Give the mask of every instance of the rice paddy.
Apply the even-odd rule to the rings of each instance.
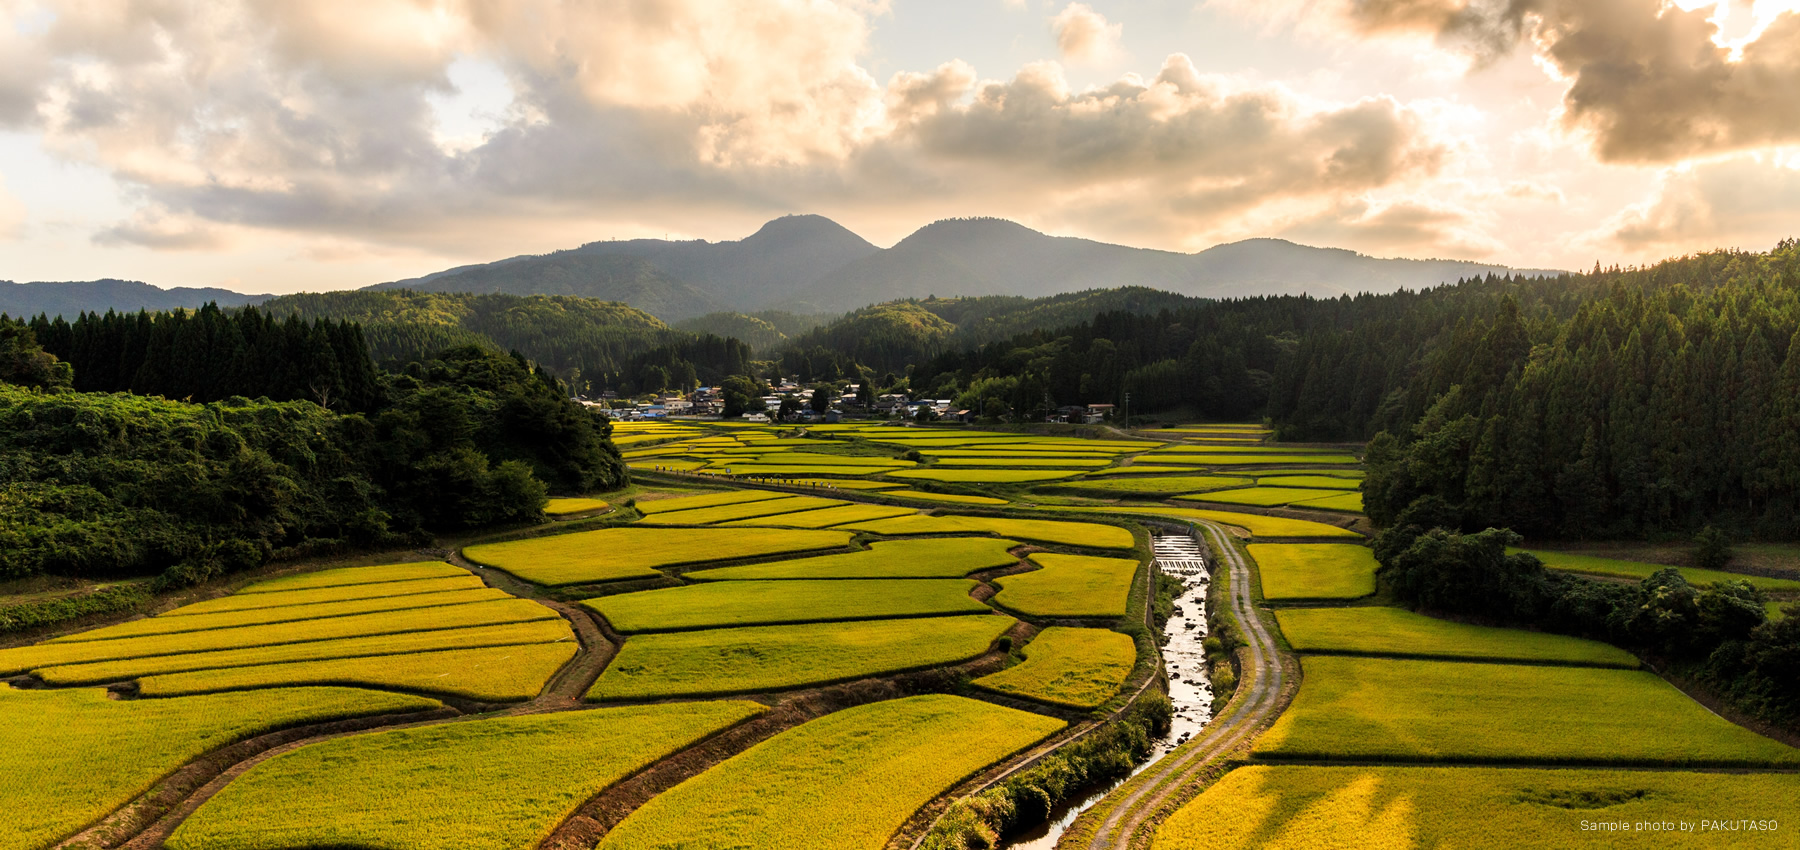
[[[1640,665],[1636,657],[1608,644],[1553,634],[1472,625],[1441,620],[1397,608],[1367,606],[1323,608],[1286,608],[1275,611],[1282,631],[1295,651],[1337,654],[1494,660],[1527,663],[1554,663],[1614,667],[1634,669]]]
[[[180,608],[166,615],[136,620],[58,638],[54,642],[82,642],[299,621],[390,611],[457,605],[508,599],[513,598],[501,590],[485,588],[379,597],[203,613],[183,612]]]
[[[1254,755],[1271,759],[1495,762],[1500,763],[1599,763],[1656,766],[1800,766],[1800,751],[1720,719],[1651,672],[1612,669],[1322,656],[1309,656],[1303,662],[1304,680],[1294,702],[1255,746]]]
[[[1306,500],[1339,497],[1343,494],[1316,489],[1284,487],[1255,487],[1233,490],[1223,490],[1186,496],[1178,496],[1177,499],[1266,507],[1279,506]]]
[[[980,570],[1011,565],[1019,560],[1008,551],[1020,544],[1011,540],[981,537],[977,538],[942,538],[894,540],[873,543],[867,550],[808,558],[686,572],[685,578],[699,580],[843,579],[887,578],[959,578]]]
[[[1119,691],[1136,662],[1136,644],[1130,635],[1101,629],[1050,627],[1039,633],[1023,650],[1025,661],[1000,672],[975,680],[975,685],[1001,693],[1073,708],[1088,709],[1102,705]]]
[[[288,575],[257,582],[237,592],[243,594],[286,591],[435,578],[460,577],[470,575],[467,570],[442,562],[416,562],[381,566],[349,567]]]
[[[1363,494],[1359,492],[1348,492],[1319,498],[1296,501],[1289,503],[1290,507],[1302,509],[1329,510],[1356,513],[1363,513]]]
[[[1039,570],[996,578],[992,583],[1000,589],[992,601],[1003,608],[1029,616],[1084,619],[1115,618],[1124,616],[1133,579],[1139,567],[1136,559],[1099,557],[1036,552],[1028,559],[1040,566]]]
[[[900,579],[892,580],[799,580],[714,582],[589,599],[581,603],[603,615],[618,632],[673,631],[717,627],[983,613],[990,609],[967,595],[976,582],[962,579]]]
[[[1031,455],[1021,454],[1007,457],[953,457],[941,458],[936,461],[936,468],[983,467],[1050,467],[1080,469],[1104,468],[1112,463],[1111,459]]]
[[[1016,622],[1011,617],[988,615],[736,628],[633,636],[588,693],[589,700],[646,699],[777,691],[957,663],[977,657]]]
[[[1359,472],[1353,475],[1348,473],[1335,473],[1331,475],[1287,475],[1267,476],[1258,478],[1255,483],[1264,486],[1346,490],[1358,490],[1362,484],[1362,476]]]
[[[866,504],[847,504],[839,506],[734,521],[720,524],[730,526],[772,526],[796,528],[823,528],[850,523],[914,514],[914,509],[894,506]]]
[[[961,494],[938,493],[908,489],[897,489],[881,494],[885,496],[948,504],[996,506],[1008,504],[1008,500],[1001,498]]]
[[[1375,593],[1377,563],[1371,550],[1362,546],[1347,544],[1252,544],[1246,548],[1258,565],[1264,598],[1273,601],[1352,599]]]
[[[1689,772],[1410,767],[1245,766],[1235,769],[1167,819],[1155,833],[1157,850],[1305,850],[1364,847],[1466,848],[1470,850],[1560,850],[1574,845],[1608,850],[1651,846],[1672,848],[1781,847],[1793,841],[1785,830],[1800,817],[1800,775],[1737,775]],[[1727,825],[1741,818],[1777,823],[1779,828],[1762,831]],[[1683,822],[1693,825],[1692,831],[1661,828]],[[1653,831],[1639,830],[1638,824],[1655,824]]]
[[[836,548],[849,544],[851,533],[832,530],[791,530],[744,528],[652,528],[632,526],[547,536],[503,543],[468,546],[463,554],[472,561],[495,567],[526,580],[545,585],[566,585],[662,576],[657,568],[691,563]]]
[[[339,688],[295,688],[161,700],[115,700],[99,689],[19,690],[0,683],[0,745],[7,757],[0,760],[0,787],[6,788],[6,805],[0,808],[0,849],[30,850],[51,845],[116,809],[183,764],[207,752],[270,731],[294,725],[378,714],[427,710],[441,706],[437,701],[418,697]]]
[[[1244,486],[1254,483],[1252,479],[1239,477],[1186,475],[1180,476],[1133,478],[1119,478],[1101,481],[1085,481],[1056,486],[1088,490],[1134,494],[1171,495]]]
[[[238,850],[296,846],[431,847],[488,850],[534,847],[591,796],[661,758],[766,710],[755,703],[732,701],[613,708],[481,719],[346,737],[309,745],[261,763],[208,801],[173,834],[166,845],[173,850]]]
[[[484,702],[524,701],[537,695],[552,676],[576,654],[576,642],[572,641],[329,659],[153,675],[140,679],[140,692],[146,696],[172,696],[243,689],[301,685],[333,685],[358,686],[451,695]]]
[[[1205,520],[1244,528],[1257,538],[1342,538],[1360,540],[1363,536],[1352,530],[1317,522],[1235,512],[1192,508],[1158,507],[1109,506],[1105,507],[1059,507],[1059,511],[1103,512],[1163,517],[1176,520]]]
[[[1210,466],[1293,465],[1334,465],[1359,463],[1356,457],[1346,454],[1303,454],[1281,453],[1257,454],[1243,453],[1227,454],[1179,453],[1166,454],[1158,452],[1140,456],[1145,460],[1160,464],[1176,464]]]
[[[846,525],[842,528],[891,536],[925,534],[957,534],[986,533],[1063,545],[1110,549],[1128,549],[1136,544],[1131,532],[1118,526],[1068,521],[946,515],[927,516],[915,515]]]
[[[598,845],[604,850],[635,850],[655,847],[709,850],[732,848],[807,848],[811,850],[867,850],[881,847],[913,812],[970,774],[1063,728],[1063,721],[959,697],[932,694],[886,701],[842,710],[781,733],[654,798],[612,829]]]
[[[232,595],[193,603],[159,615],[164,617],[246,610],[380,597],[390,597],[484,588],[485,584],[476,575],[464,571],[460,576],[362,584],[268,593],[239,592]]]
[[[1550,569],[1632,579],[1644,579],[1661,570],[1674,568],[1690,583],[1698,585],[1724,581],[1745,581],[1758,588],[1767,591],[1800,591],[1800,581],[1762,576],[1640,562],[1571,553],[1535,550],[1524,550],[1537,557]]]
[[[1078,470],[1041,470],[1000,468],[986,469],[955,469],[928,468],[905,470],[889,473],[888,477],[898,479],[923,480],[950,483],[1023,483],[1061,479],[1078,474]]]
[[[690,496],[637,500],[633,506],[646,517],[661,513],[752,502],[782,498],[787,494],[772,491],[754,490],[726,490]]]
[[[780,498],[676,511],[662,511],[641,520],[638,525],[700,525],[776,515],[844,505],[844,501],[811,496],[784,496]]]
[[[546,514],[554,517],[567,516],[584,513],[607,510],[611,506],[603,500],[588,498],[553,498],[548,500],[544,510]]]

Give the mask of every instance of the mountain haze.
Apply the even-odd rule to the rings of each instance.
[[[260,302],[273,296],[243,293],[217,288],[180,288],[164,289],[142,282],[110,279],[91,281],[13,283],[0,280],[0,313],[18,317],[28,317],[45,314],[73,319],[82,312],[104,313],[109,310],[124,312],[171,310],[178,308],[196,308],[212,301],[224,306],[238,306]]]

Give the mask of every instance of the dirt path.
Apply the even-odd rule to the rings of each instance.
[[[1215,548],[1229,566],[1232,610],[1248,639],[1249,661],[1245,674],[1249,688],[1240,687],[1232,700],[1230,712],[1214,721],[1204,734],[1155,763],[1134,781],[1121,787],[1122,797],[1112,804],[1087,845],[1088,850],[1129,850],[1138,831],[1192,780],[1221,756],[1232,751],[1283,707],[1284,667],[1272,637],[1255,610],[1250,592],[1251,575],[1241,553],[1231,546],[1225,530],[1214,522],[1200,521],[1213,538]]]

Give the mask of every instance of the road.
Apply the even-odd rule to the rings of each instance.
[[[1284,671],[1272,637],[1254,609],[1250,592],[1251,574],[1241,552],[1230,544],[1229,534],[1218,524],[1201,520],[1219,555],[1229,567],[1231,607],[1248,642],[1248,662],[1227,714],[1215,719],[1203,734],[1152,765],[1137,780],[1120,787],[1121,798],[1113,803],[1088,845],[1088,850],[1128,850],[1137,831],[1184,785],[1220,757],[1231,752],[1280,708]]]

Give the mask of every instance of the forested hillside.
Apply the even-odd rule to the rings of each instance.
[[[476,347],[454,348],[406,365],[402,375],[374,370],[351,323],[274,321],[251,310],[231,316],[205,309],[195,314],[144,314],[48,324],[53,333],[67,333],[80,352],[75,369],[40,347],[30,326],[0,319],[0,578],[46,573],[89,577],[161,574],[166,583],[190,583],[282,555],[413,542],[426,529],[446,530],[539,518],[547,489],[578,492],[617,487],[626,479],[605,420],[570,402],[563,384],[523,359]],[[336,398],[313,398],[318,382],[294,390],[280,367],[289,362],[330,364],[358,375]],[[86,380],[79,358],[91,358],[96,382],[115,392],[75,392]],[[192,389],[207,402],[167,400],[153,387]],[[259,364],[272,370],[264,376],[245,370]],[[271,400],[285,387],[294,400]],[[140,366],[104,372],[122,361]]]

